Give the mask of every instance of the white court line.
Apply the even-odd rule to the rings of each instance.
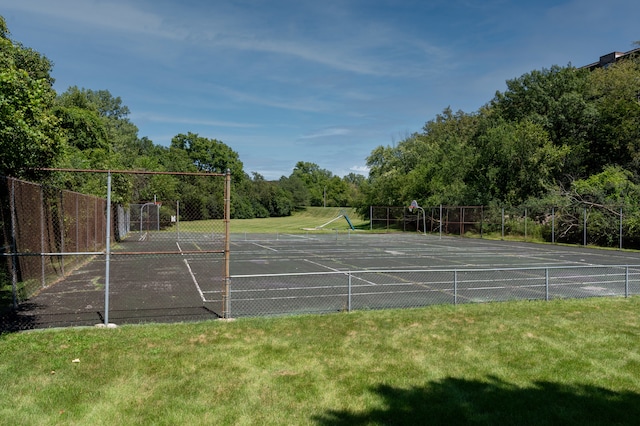
[[[327,266],[317,262],[312,261],[308,259],[303,259],[304,261],[330,270],[331,271],[335,272],[348,273],[348,271],[338,269]],[[377,286],[378,284],[374,282],[365,279],[358,276],[356,276],[352,278],[354,278],[357,280],[373,286]]]
[[[278,250],[271,247],[266,246],[253,242],[255,243],[251,243],[259,247],[270,250],[277,252],[278,252]]]
[[[314,237],[310,237],[307,235],[289,234],[281,234],[281,235],[294,238],[297,238],[305,240],[316,240],[316,238]]]
[[[308,259],[303,259],[304,261],[312,264],[318,266],[328,269],[331,271],[336,272],[346,272],[348,271],[341,270],[327,266],[317,262],[312,261]]]
[[[203,302],[206,302],[205,297],[202,291],[192,270],[186,258],[183,258],[183,260],[195,285],[197,290],[200,295]],[[185,255],[184,254],[178,242],[176,242],[176,244],[183,257]]]

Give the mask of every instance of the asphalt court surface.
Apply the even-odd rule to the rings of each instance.
[[[334,234],[278,235],[276,239],[257,235],[235,236],[232,240],[232,315],[276,315],[285,312],[328,312],[346,309],[345,300],[350,299],[348,309],[372,309],[421,306],[439,303],[460,303],[509,300],[625,295],[625,279],[633,284],[629,288],[637,294],[640,290],[640,267],[624,269],[612,265],[640,265],[640,253],[566,246],[412,234],[388,234],[378,235],[352,233]]]
[[[640,265],[640,253],[634,252],[520,242],[500,241],[403,233],[399,234],[360,234],[355,232],[348,234],[282,234],[272,238],[266,238],[259,235],[233,235],[231,241],[231,273],[239,275],[337,271],[419,269],[451,269],[539,267],[605,265]]]
[[[355,232],[346,233],[262,234],[232,234],[230,244],[231,316],[260,315],[305,312],[329,312],[346,309],[346,272],[356,272],[351,282],[352,309],[407,307],[443,303],[545,298],[544,269],[501,272],[497,269],[616,265],[640,265],[640,253],[569,246],[486,240],[407,233],[370,234]],[[128,240],[113,245],[110,263],[109,321],[118,324],[149,322],[167,322],[215,319],[222,313],[222,293],[224,286],[224,242],[219,235],[189,234],[150,233],[131,236]],[[105,289],[105,256],[96,256],[61,281],[45,289],[22,305],[12,318],[2,318],[4,328],[12,330],[77,325],[94,325],[104,321]],[[620,295],[623,270],[594,268],[587,279],[573,271],[555,273],[551,279],[555,292],[563,297],[580,297]],[[631,271],[634,294],[640,293],[640,266]],[[267,279],[241,276],[260,275],[281,275]],[[454,269],[458,275],[455,294],[452,286]],[[493,270],[485,273],[467,272],[479,269]]]

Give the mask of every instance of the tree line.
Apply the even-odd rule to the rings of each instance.
[[[223,142],[189,132],[174,136],[169,146],[158,145],[146,137],[139,137],[137,127],[128,119],[129,109],[108,91],[71,87],[59,95],[53,90],[52,64],[47,57],[11,39],[4,18],[0,19],[0,174],[50,182],[62,187],[102,195],[103,189],[91,176],[45,175],[34,170],[39,167],[59,167],[81,169],[117,169],[163,171],[232,172],[232,217],[245,218],[290,215],[295,209],[307,206],[355,206],[365,214],[370,205],[404,206],[416,199],[420,205],[567,206],[578,203],[590,207],[624,207],[627,232],[640,235],[640,97],[640,60],[637,56],[591,71],[567,65],[535,70],[506,82],[506,87],[475,112],[454,111],[447,107],[420,130],[396,144],[376,147],[366,158],[369,175],[350,174],[341,178],[313,163],[299,160],[289,176],[269,181],[258,173],[247,174],[237,153]],[[200,206],[198,218],[218,217],[221,213],[212,187],[186,177],[155,175],[148,177],[119,177],[114,184],[116,201],[126,203],[135,200],[189,200]]]
[[[343,178],[335,175],[313,163],[301,161],[297,163],[288,177],[284,176],[275,181],[267,181],[258,173],[247,174],[237,153],[222,141],[203,137],[191,132],[174,136],[169,146],[158,145],[146,137],[139,137],[137,127],[128,118],[130,112],[119,97],[115,97],[107,90],[94,90],[72,87],[58,95],[53,88],[52,63],[47,57],[11,39],[5,20],[0,16],[0,160],[0,174],[34,180],[96,195],[105,195],[100,179],[90,175],[55,174],[38,172],[35,168],[97,169],[224,173],[230,169],[232,177],[232,218],[246,218],[290,215],[295,209],[307,206],[348,206],[357,198],[358,186],[365,180],[364,176],[352,174]],[[200,179],[167,175],[114,177],[114,201],[124,203],[155,199],[188,201],[197,208],[195,218],[212,218],[221,216],[221,189]]]
[[[587,208],[595,220],[597,215],[616,214],[623,208],[625,233],[640,243],[640,172],[640,56],[636,54],[629,58],[592,71],[571,66],[535,70],[506,82],[507,90],[497,93],[489,102],[473,113],[455,112],[448,108],[426,123],[422,130],[393,145],[376,147],[366,160],[370,170],[360,208],[364,213],[369,205],[406,205],[414,199],[424,206],[450,205],[521,206],[537,207],[544,215],[544,207]],[[600,232],[599,240],[605,244],[618,234],[618,230],[602,223],[595,232]],[[581,229],[577,216],[566,215],[565,229]]]

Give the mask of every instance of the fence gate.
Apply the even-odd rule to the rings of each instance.
[[[230,174],[48,169],[50,185],[35,184],[11,178],[0,178],[0,189],[3,266],[0,275],[0,331],[61,326],[187,321],[226,317],[228,312],[229,256]],[[170,193],[182,195],[167,199]],[[101,192],[102,196],[85,194]]]

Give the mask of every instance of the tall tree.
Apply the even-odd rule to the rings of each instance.
[[[180,134],[174,137],[171,142],[171,147],[184,150],[192,161],[198,171],[221,173],[225,173],[228,168],[235,178],[241,178],[244,174],[243,165],[239,158],[238,154],[227,145],[218,140],[205,138],[193,133],[189,132],[186,134]]]
[[[29,176],[34,174],[29,168],[53,166],[63,153],[64,139],[58,127],[58,120],[52,111],[55,98],[55,92],[52,87],[53,80],[50,76],[52,65],[47,58],[32,50],[11,41],[8,37],[10,33],[3,18],[0,15],[0,153],[0,174],[18,176]]]
[[[297,178],[303,181],[309,192],[311,206],[323,206],[326,201],[325,196],[325,190],[329,182],[333,175],[330,171],[323,169],[318,165],[311,162],[300,161],[296,163],[290,178]]]
[[[572,155],[567,156],[563,169],[563,176],[557,177],[565,182],[590,172],[594,160],[590,152],[590,143],[589,136],[596,121],[597,111],[588,94],[588,71],[584,69],[577,69],[571,66],[563,67],[555,65],[548,69],[535,70],[525,74],[518,78],[506,81],[507,91],[497,92],[490,104],[494,115],[507,121],[517,123],[525,120],[541,126],[548,134],[551,142],[558,147],[569,146]]]
[[[612,165],[620,165],[637,173],[640,167],[640,57],[615,63],[606,68],[596,69],[588,76],[589,92],[598,113],[590,136],[590,167],[593,173]]]

